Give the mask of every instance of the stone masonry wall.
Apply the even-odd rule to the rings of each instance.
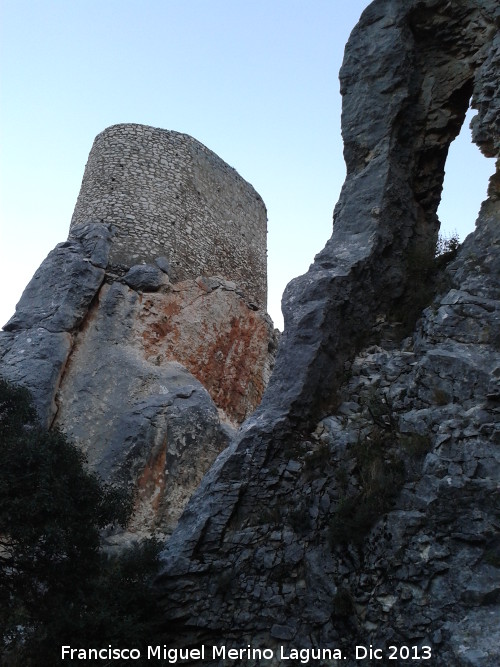
[[[235,282],[260,306],[266,307],[267,283],[267,213],[261,197],[236,171],[203,145],[188,135],[136,124],[122,124],[109,127],[96,137],[86,167],[70,230],[79,223],[96,222],[111,223],[115,234],[110,257],[111,263],[128,267],[164,256],[169,260],[172,278],[179,280],[205,275],[220,275]]]

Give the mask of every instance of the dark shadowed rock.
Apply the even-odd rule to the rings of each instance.
[[[156,258],[155,262],[158,267],[166,274],[169,275],[171,268],[170,264],[167,258],[163,256]]]
[[[34,327],[27,330],[14,333],[3,333],[0,337],[1,374],[3,378],[15,383],[29,388],[32,394],[35,407],[42,422],[47,425],[51,422],[57,408],[55,401],[55,394],[69,354],[72,346],[72,336],[66,332],[51,332],[41,327]]]
[[[124,277],[124,282],[134,290],[146,292],[154,292],[169,283],[168,279],[163,270],[159,267],[151,265],[136,265],[138,266],[131,267]]]
[[[105,274],[105,255],[110,245],[111,237],[108,227],[97,223],[93,225],[81,225],[73,229],[69,240],[56,246],[49,254],[41,265],[24,291],[16,308],[16,313],[3,328],[7,331],[25,330],[37,326],[53,332],[71,332],[77,328],[86,314],[90,303],[101,285]]]
[[[343,96],[342,129],[347,177],[334,213],[332,236],[306,274],[289,283],[283,298],[285,331],[274,374],[261,409],[278,410],[293,420],[307,421],[334,401],[335,391],[342,376],[344,363],[362,343],[370,340],[377,317],[388,316],[397,301],[411,301],[414,295],[406,290],[409,263],[419,255],[433,256],[439,223],[436,212],[439,203],[448,148],[462,124],[474,86],[488,89],[491,83],[482,82],[482,64],[487,57],[496,33],[497,3],[486,0],[477,4],[464,0],[449,4],[430,2],[396,2],[392,0],[377,0],[367,8],[351,35],[340,74],[341,90]],[[486,67],[488,82],[493,69]]]
[[[449,144],[458,133],[471,97],[481,113],[474,132],[484,151],[498,156],[498,78],[496,37],[500,9],[495,1],[459,2],[375,0],[363,14],[348,43],[340,76],[343,96],[342,128],[348,175],[335,211],[332,237],[306,274],[290,283],[284,295],[285,328],[275,369],[262,404],[216,461],[189,502],[163,554],[164,567],[156,588],[165,601],[165,628],[174,621],[176,643],[188,646],[204,641],[236,646],[267,646],[276,649],[274,664],[280,664],[278,645],[284,643],[303,648],[341,646],[347,667],[358,664],[353,654],[354,645],[414,646],[419,656],[428,645],[435,665],[497,665],[500,658],[497,644],[500,582],[497,536],[498,486],[500,475],[498,404],[490,392],[500,360],[499,180],[494,176],[474,232],[437,282],[443,292],[417,304],[419,284],[413,276],[415,263],[432,262],[439,223],[437,213]],[[414,336],[397,341],[398,315],[413,311]],[[397,664],[414,664],[402,656]]]
[[[107,226],[98,223],[91,225],[81,225],[73,229],[71,237],[67,242],[59,244],[46,258],[24,291],[16,308],[16,313],[5,326],[0,338],[0,344],[2,349],[1,372],[4,378],[23,385],[31,390],[41,421],[46,424],[50,424],[56,411],[55,394],[73,343],[73,339],[104,279],[107,254],[110,246],[111,236]]]

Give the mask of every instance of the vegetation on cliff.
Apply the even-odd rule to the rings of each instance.
[[[130,516],[132,502],[121,492],[104,484],[85,468],[84,455],[61,433],[40,428],[28,391],[0,379],[0,612],[1,644],[10,665],[53,665],[59,663],[61,645],[96,646],[100,643],[140,647],[146,636],[149,641],[153,637],[156,605],[150,590],[150,583],[157,566],[159,544],[153,539],[135,545],[117,555],[106,554],[101,548],[100,531],[110,525],[125,525]]]

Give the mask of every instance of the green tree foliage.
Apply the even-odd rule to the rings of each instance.
[[[84,456],[57,430],[47,431],[39,426],[29,393],[0,379],[0,649],[8,656],[10,665],[39,666],[59,664],[61,644],[84,647],[112,644],[140,648],[143,642],[153,642],[158,609],[149,584],[156,571],[159,542],[148,540],[114,556],[107,555],[100,549],[100,530],[109,525],[125,525],[131,513],[131,501],[115,489],[104,484],[84,467]]]

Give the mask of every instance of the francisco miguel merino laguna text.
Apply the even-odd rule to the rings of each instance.
[[[213,659],[229,660],[260,659],[270,660],[276,656],[282,661],[293,660],[298,661],[302,664],[307,664],[312,660],[339,660],[346,659],[339,648],[303,648],[299,649],[280,646],[276,652],[270,648],[252,648],[250,644],[243,648],[228,648],[224,646],[215,646],[186,649],[170,648],[166,645],[147,646],[147,659],[160,659],[170,664],[174,664],[188,660],[193,661],[204,660],[206,656]],[[402,659],[406,660],[423,661],[430,660],[432,656],[432,650],[430,646],[389,646],[385,655],[382,649],[373,647],[370,643],[369,647],[362,645],[355,645],[355,661],[382,660],[386,657],[390,660]],[[68,645],[61,647],[61,660],[68,658],[74,660],[107,660],[109,665],[109,660],[136,660],[142,657],[140,649],[124,649],[114,648],[109,644],[108,648],[94,649],[72,648]]]
[[[340,649],[329,648],[321,649],[299,649],[280,646],[276,652],[270,648],[253,648],[249,645],[244,648],[228,648],[224,646],[215,646],[186,649],[170,648],[166,645],[147,646],[146,658],[150,660],[155,658],[165,660],[170,664],[174,664],[188,660],[195,661],[207,658],[227,660],[261,659],[271,659],[278,656],[282,661],[291,660],[299,660],[303,664],[308,664],[310,660],[324,659],[343,659]],[[61,646],[61,659],[84,660],[137,660],[143,657],[139,649],[125,649],[115,648],[110,645],[106,648],[73,648],[69,645]]]

